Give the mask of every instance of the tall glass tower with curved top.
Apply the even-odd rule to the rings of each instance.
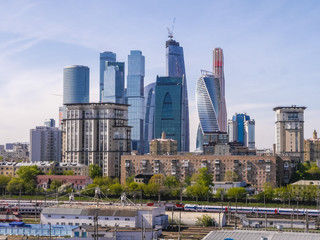
[[[202,150],[203,143],[208,143],[213,136],[215,134],[220,132],[220,128],[218,120],[221,112],[220,105],[220,85],[219,78],[216,78],[211,72],[203,71],[201,77],[198,79],[196,87],[196,104],[199,118],[200,122],[198,127],[197,138],[196,146],[197,150]]]
[[[166,43],[166,75],[169,77],[177,77],[182,78],[181,81],[181,128],[182,134],[181,139],[182,143],[180,151],[184,151],[189,152],[189,115],[188,98],[187,85],[185,67],[184,61],[183,48],[179,44],[179,43],[172,39],[171,35],[170,38]],[[179,141],[178,144],[179,146]]]
[[[73,66],[68,66],[64,68],[63,73],[63,104],[80,103],[89,103],[89,69],[87,66],[75,65],[71,65]]]

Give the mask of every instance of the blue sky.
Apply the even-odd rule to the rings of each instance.
[[[175,17],[174,36],[184,49],[189,95],[191,131],[191,150],[195,149],[195,135],[198,122],[195,104],[195,85],[202,69],[212,70],[212,50],[216,47],[223,47],[225,60],[226,98],[229,119],[234,113],[247,112],[256,122],[256,145],[260,148],[270,148],[274,142],[274,116],[273,107],[281,105],[303,105],[307,107],[305,114],[305,137],[310,138],[314,129],[319,131],[320,103],[318,99],[320,83],[320,1],[282,0],[182,1],[148,1],[62,0],[18,1],[0,1],[0,81],[1,85],[0,104],[0,144],[19,141],[29,141],[29,130],[42,123],[47,118],[58,118],[58,108],[62,102],[62,77],[63,67],[72,64],[86,65],[90,67],[90,101],[98,101],[99,63],[99,52],[110,51],[117,53],[117,60],[127,62],[127,56],[131,50],[137,49],[142,51],[146,59],[146,71],[145,84],[155,81],[157,75],[165,75],[165,42],[167,38],[167,30]]]

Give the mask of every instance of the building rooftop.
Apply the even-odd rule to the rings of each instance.
[[[258,240],[262,239],[273,240],[288,240],[286,239],[295,240],[319,240],[320,238],[320,234],[310,233],[302,233],[286,232],[264,231],[237,230],[233,231],[229,230],[231,231],[217,231],[211,232],[202,240],[223,240],[227,239],[244,240]]]
[[[293,105],[291,106],[278,106],[273,108],[273,112],[274,111],[281,109],[301,109],[305,110],[307,108],[303,106],[299,106]]]
[[[320,180],[300,180],[291,184],[295,185],[311,185],[320,186]]]

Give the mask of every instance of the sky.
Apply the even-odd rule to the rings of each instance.
[[[58,108],[62,105],[63,83],[63,68],[68,65],[87,65],[90,69],[90,102],[97,102],[99,98],[99,52],[110,51],[117,53],[117,60],[127,62],[127,57],[131,50],[141,50],[146,60],[145,85],[155,81],[157,75],[165,75],[165,42],[168,38],[167,27],[171,28],[175,17],[173,34],[184,50],[190,110],[190,151],[195,149],[196,133],[198,121],[195,99],[195,86],[201,70],[212,71],[212,49],[219,46],[224,50],[226,93],[228,118],[237,113],[247,113],[256,122],[256,148],[271,148],[274,141],[274,117],[273,106],[306,106],[305,117],[305,138],[311,138],[313,130],[320,131],[320,103],[318,99],[320,86],[320,1],[316,0],[303,1],[299,0],[206,0],[202,1],[168,0],[155,1],[149,0],[134,1],[130,0],[115,1],[103,0],[31,0],[0,1],[0,111],[0,144],[12,142],[28,142],[30,129],[43,124],[44,120],[50,118],[58,119]]]

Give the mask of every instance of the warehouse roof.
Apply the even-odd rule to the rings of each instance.
[[[230,238],[230,239],[241,240],[259,240],[264,238],[268,240],[288,240],[286,239],[295,240],[319,240],[320,238],[320,234],[310,233],[303,233],[285,232],[263,231],[256,231],[240,230],[236,230],[234,231],[219,231],[211,232],[202,240],[224,240]]]

